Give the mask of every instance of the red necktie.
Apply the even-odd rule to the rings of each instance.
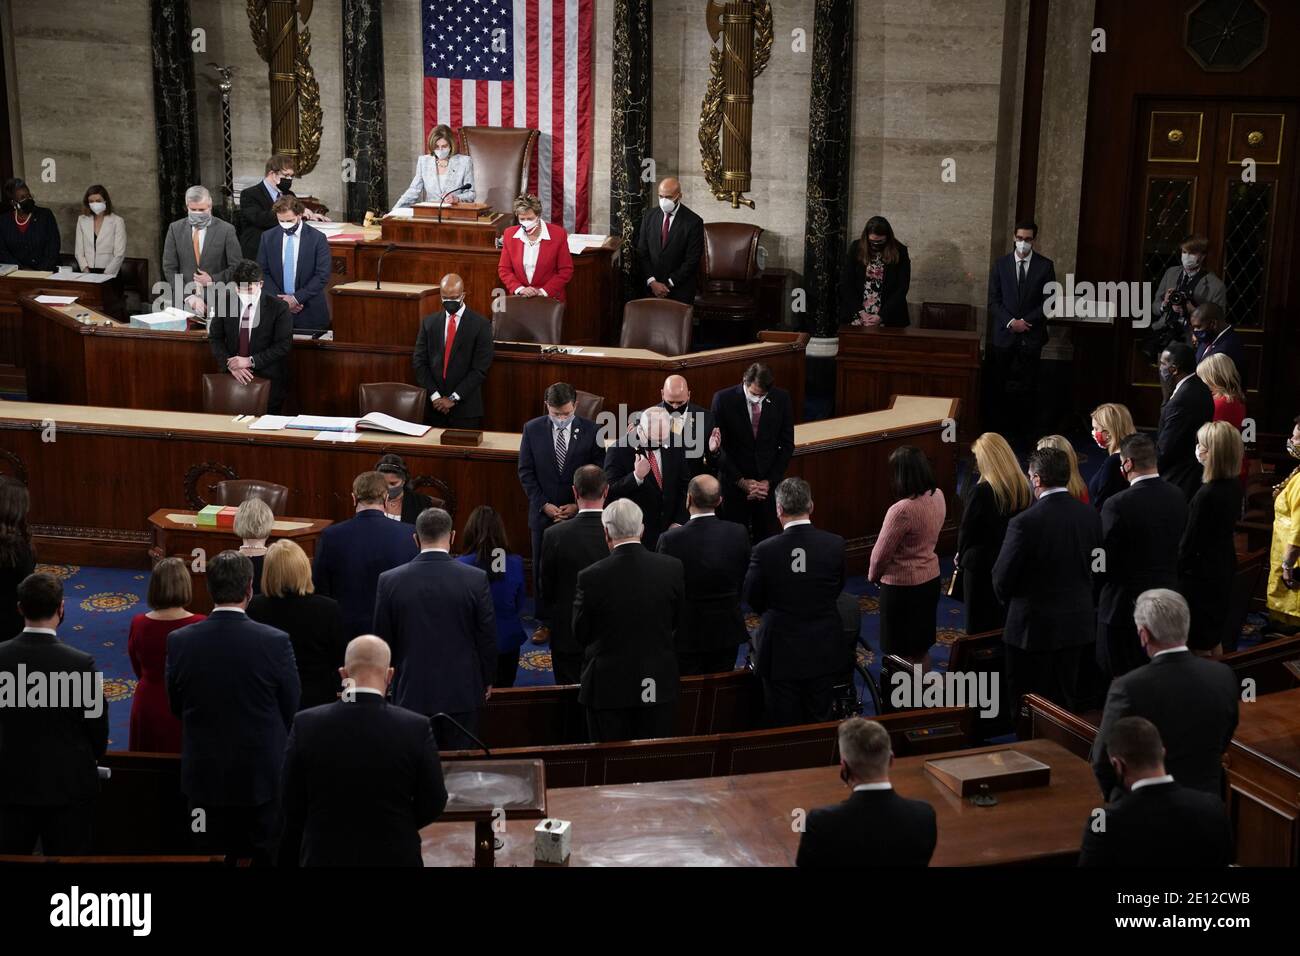
[[[245,309],[241,317],[239,331],[239,357],[249,357],[250,353],[251,321],[251,314],[254,307],[250,304]]]
[[[660,467],[654,452],[653,448],[648,451],[648,456],[651,472],[658,486],[662,489],[663,485],[663,481]]]
[[[666,247],[669,232],[671,215],[665,214],[663,218],[661,237],[661,249]]]
[[[457,327],[456,313],[448,313],[448,325],[446,331],[444,349],[443,374],[445,380],[449,364],[449,360],[453,345]]]
[[[750,402],[751,414],[751,420],[753,435],[757,438],[760,420],[762,402]]]

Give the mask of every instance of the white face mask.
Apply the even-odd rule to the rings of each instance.
[[[1181,256],[1181,263],[1184,269],[1188,271],[1193,271],[1199,266],[1200,260],[1200,256],[1194,254],[1184,253]]]
[[[88,205],[94,215],[102,215],[106,210],[106,203],[102,202],[92,202]]]
[[[1204,448],[1198,443],[1195,449],[1195,457],[1199,463],[1204,464],[1206,459],[1206,453]]]
[[[540,222],[540,218],[535,218],[531,220],[520,222],[521,227],[528,233],[533,233],[539,228]]]
[[[673,214],[676,208],[677,204],[673,199],[663,197],[659,197],[659,204],[661,209],[665,215],[669,215]]]
[[[764,396],[756,396],[750,392],[747,387],[742,386],[743,392],[747,400],[751,404],[759,404],[764,400]]]
[[[1020,240],[1015,240],[1015,250],[1022,258],[1027,255],[1028,255],[1032,248],[1032,244],[1030,241]]]
[[[288,222],[280,221],[279,224],[282,229],[287,233],[292,231],[297,228],[299,221],[295,219],[295,220]]]
[[[447,159],[450,154],[450,148],[437,148],[434,152],[437,159]]]

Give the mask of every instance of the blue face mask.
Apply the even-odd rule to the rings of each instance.
[[[1159,367],[1159,376],[1162,383],[1167,385],[1173,383],[1173,376],[1172,369],[1168,367]]]
[[[1195,342],[1202,343],[1209,339],[1209,331],[1205,329],[1196,329],[1192,332]]]

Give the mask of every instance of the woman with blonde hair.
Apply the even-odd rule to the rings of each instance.
[[[261,593],[261,580],[265,557],[268,551],[266,543],[274,527],[274,515],[269,505],[260,498],[249,497],[238,508],[234,519],[233,532],[243,540],[238,552],[249,558],[253,565],[253,591],[255,595]]]
[[[1078,464],[1078,458],[1072,445],[1064,436],[1054,434],[1040,438],[1036,445],[1036,449],[1051,448],[1059,450],[1066,454],[1070,464],[1070,477],[1068,485],[1068,492],[1075,498],[1085,504],[1090,503],[1089,490],[1081,475]]]
[[[1243,446],[1239,431],[1226,420],[1204,423],[1197,432],[1196,458],[1203,464],[1203,482],[1190,502],[1187,522],[1179,547],[1178,565],[1181,589],[1190,609],[1189,649],[1201,655],[1215,655],[1224,647],[1235,649],[1237,636],[1227,633],[1230,597],[1236,568],[1235,525],[1241,514],[1242,492],[1238,479],[1243,455]]]
[[[475,201],[474,172],[472,161],[468,155],[457,153],[454,136],[450,127],[440,123],[430,131],[427,141],[427,154],[418,158],[416,171],[410,185],[396,202],[390,215],[399,208],[413,206],[418,201],[455,203]]]
[[[289,635],[302,685],[299,710],[335,701],[340,687],[338,668],[342,666],[346,644],[339,604],[331,597],[315,594],[310,560],[300,546],[291,539],[276,541],[267,551],[262,584],[263,592],[252,599],[246,612],[251,619],[283,630]]]
[[[999,434],[987,432],[977,438],[972,447],[979,479],[967,490],[959,532],[955,564],[960,570],[961,596],[966,606],[966,631],[971,634],[1002,628],[1005,623],[1005,609],[995,596],[992,583],[992,569],[997,558],[1010,520],[1030,505],[1032,497],[1026,478],[1008,442]]]
[[[1226,421],[1240,431],[1246,415],[1245,393],[1237,367],[1232,358],[1225,353],[1212,353],[1198,364],[1196,374],[1210,390],[1214,400],[1214,421]],[[1247,480],[1247,464],[1243,455],[1239,477],[1243,490]]]
[[[1104,403],[1091,412],[1092,437],[1097,446],[1107,452],[1108,457],[1093,475],[1088,484],[1089,499],[1099,512],[1106,499],[1128,487],[1128,483],[1121,470],[1119,448],[1124,438],[1137,432],[1127,406],[1115,403]]]
[[[574,267],[565,230],[557,224],[542,221],[542,203],[535,195],[527,194],[516,198],[512,208],[519,225],[507,227],[503,234],[502,248],[498,266],[498,274],[508,294],[527,297],[549,297],[561,302],[565,301],[565,289],[573,275]]]

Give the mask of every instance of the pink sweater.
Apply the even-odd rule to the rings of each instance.
[[[934,579],[940,572],[938,557],[935,552],[938,537],[946,515],[946,504],[942,490],[936,489],[933,493],[899,500],[888,509],[871,555],[867,580],[898,586],[918,585]]]

